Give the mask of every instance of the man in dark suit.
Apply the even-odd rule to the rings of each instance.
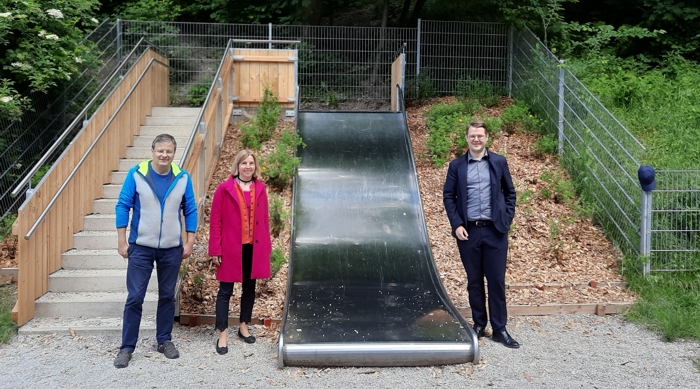
[[[443,191],[443,200],[452,231],[452,235],[456,238],[461,259],[467,274],[467,287],[474,326],[473,328],[479,338],[483,336],[488,320],[484,282],[485,276],[488,284],[488,302],[491,326],[493,331],[492,339],[510,348],[518,348],[519,344],[506,331],[507,309],[505,298],[505,275],[508,244],[507,237],[514,216],[516,201],[516,194],[506,159],[502,156],[487,150],[488,130],[483,122],[471,122],[467,128],[466,137],[469,148],[467,153],[450,162]]]

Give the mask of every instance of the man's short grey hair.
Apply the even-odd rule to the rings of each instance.
[[[175,149],[177,148],[177,144],[175,139],[172,135],[165,133],[156,136],[152,143],[152,149],[154,150],[157,143],[167,142],[171,142],[174,146],[174,150]]]

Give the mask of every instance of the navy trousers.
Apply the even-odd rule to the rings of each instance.
[[[467,287],[474,325],[485,327],[488,321],[484,280],[486,276],[488,291],[488,304],[492,331],[504,330],[507,322],[507,307],[505,299],[505,276],[507,253],[507,233],[501,233],[493,225],[483,226],[475,226],[467,225],[468,241],[457,240],[460,256],[467,275]]]
[[[175,288],[184,248],[180,246],[172,248],[162,249],[152,248],[135,244],[130,244],[128,250],[128,264],[126,282],[128,294],[124,310],[121,350],[133,351],[136,347],[142,315],[142,307],[155,262],[157,274],[159,294],[156,319],[156,338],[158,345],[171,340],[175,309]]]

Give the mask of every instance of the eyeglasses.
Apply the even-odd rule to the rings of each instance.
[[[175,152],[174,150],[166,149],[167,150],[162,150],[154,149],[153,152],[158,155],[167,155],[169,156],[174,154]]]

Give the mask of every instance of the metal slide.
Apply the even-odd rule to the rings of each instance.
[[[476,334],[456,310],[448,298],[439,278],[430,249],[408,130],[403,113],[371,112],[299,112],[298,129],[306,145],[297,152],[302,158],[294,186],[293,203],[293,227],[287,297],[279,342],[279,366],[414,366],[478,362],[479,356]]]

